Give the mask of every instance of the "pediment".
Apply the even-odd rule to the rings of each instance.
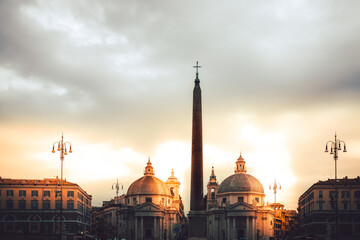
[[[226,210],[229,211],[252,211],[256,210],[256,207],[253,205],[248,204],[244,202],[238,202],[234,204],[227,207]]]
[[[154,204],[154,203],[147,202],[147,203],[142,204],[136,207],[135,210],[136,211],[152,211],[150,212],[157,211],[162,211],[164,210],[162,206]]]

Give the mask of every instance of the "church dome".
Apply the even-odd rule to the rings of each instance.
[[[225,179],[220,185],[218,190],[218,194],[227,193],[250,192],[264,194],[264,190],[262,185],[260,181],[256,178],[251,175],[247,174],[246,173],[245,162],[241,155],[240,153],[240,155],[236,162],[235,174],[232,175]]]
[[[224,180],[220,185],[218,190],[218,194],[225,193],[251,192],[258,193],[259,193],[263,194],[264,192],[263,186],[259,180],[251,175],[247,174],[233,174]]]
[[[153,176],[144,176],[133,182],[128,189],[127,194],[128,195],[170,195],[170,192],[163,181]]]
[[[149,158],[149,160],[146,167],[145,168],[144,176],[138,179],[132,183],[128,189],[127,194],[128,195],[170,195],[170,191],[163,181],[159,179],[154,176],[154,171],[151,163]]]

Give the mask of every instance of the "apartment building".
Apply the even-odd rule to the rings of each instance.
[[[351,179],[347,177],[342,179],[338,179],[335,185],[335,179],[329,179],[326,181],[320,181],[312,185],[305,193],[301,195],[298,201],[298,209],[300,214],[301,230],[299,238],[326,240],[329,239],[333,239],[336,233],[336,224],[337,226],[339,239],[360,239],[360,177]]]
[[[78,185],[64,180],[61,188],[61,180],[57,178],[37,180],[31,179],[13,179],[0,177],[0,239],[59,239],[60,233],[63,239],[72,239],[79,233],[85,233],[90,231],[91,223],[91,202],[92,196],[88,194]]]

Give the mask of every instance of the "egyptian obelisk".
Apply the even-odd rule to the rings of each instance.
[[[191,174],[191,178],[190,211],[188,215],[189,221],[189,239],[206,239],[206,219],[204,199],[203,190],[203,154],[202,131],[202,115],[201,92],[198,68],[200,68],[197,61],[195,68],[197,68],[196,73],[195,85],[193,92],[193,110],[192,129]]]

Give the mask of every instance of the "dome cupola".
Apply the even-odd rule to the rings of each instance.
[[[264,190],[263,186],[260,181],[256,178],[249,174],[246,174],[245,161],[242,156],[241,153],[240,155],[236,162],[235,174],[232,175],[225,179],[220,185],[218,190],[218,194],[229,193],[242,193],[244,192],[264,194]]]
[[[145,167],[144,176],[138,179],[131,184],[128,189],[127,194],[128,196],[133,195],[163,195],[170,196],[170,192],[168,188],[163,181],[155,177],[155,173],[151,162],[149,157],[148,163],[147,161],[147,166]]]

